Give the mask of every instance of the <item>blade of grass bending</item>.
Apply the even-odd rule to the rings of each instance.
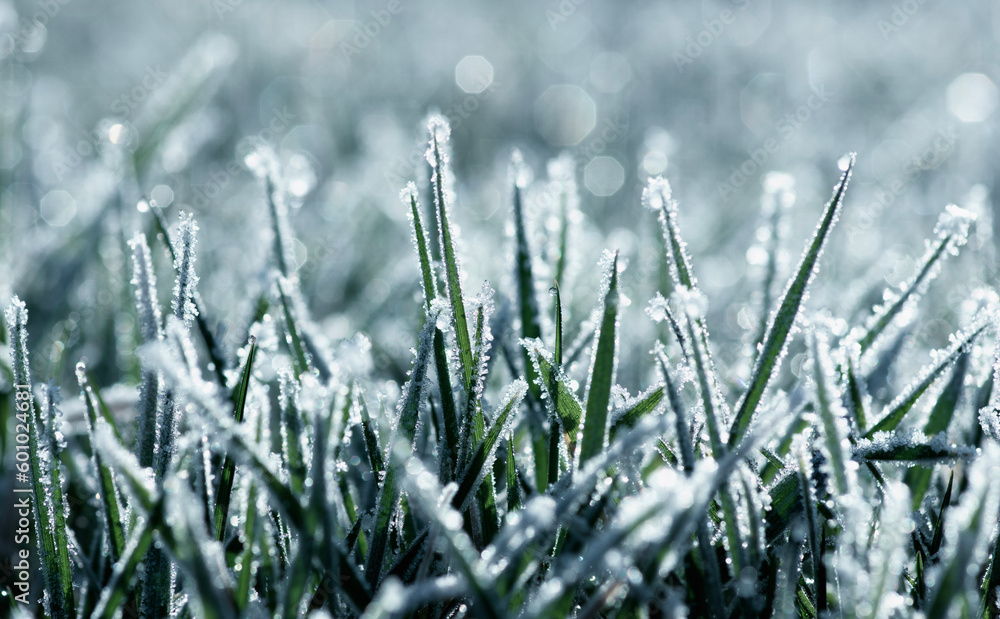
[[[790,281],[764,339],[763,348],[755,363],[747,391],[741,400],[730,431],[729,447],[736,445],[746,432],[775,370],[785,351],[787,340],[815,273],[818,262],[830,232],[838,219],[844,196],[855,162],[855,153],[850,153],[843,173],[830,201],[826,206],[817,228],[802,257],[795,275]]]
[[[619,255],[615,253],[610,265],[609,282],[603,303],[603,316],[595,347],[585,413],[583,421],[583,436],[581,442],[579,460],[581,465],[589,459],[603,451],[608,431],[608,412],[611,390],[615,377],[617,346],[617,328],[619,301],[617,264]]]
[[[113,564],[118,561],[125,549],[126,537],[122,521],[118,493],[111,468],[105,465],[101,456],[93,444],[93,433],[97,423],[97,407],[94,393],[90,385],[83,362],[77,364],[77,376],[79,385],[81,389],[86,411],[86,420],[94,465],[99,477],[102,512],[104,514],[109,533],[108,542],[110,554],[110,560]]]
[[[449,206],[446,176],[449,172],[447,168],[448,163],[442,142],[447,141],[450,130],[445,119],[436,116],[430,122],[430,149],[428,153],[432,167],[432,185],[438,222],[441,250],[445,267],[447,290],[452,310],[452,320],[459,352],[460,368],[464,388],[467,392],[472,389],[474,367],[472,350],[461,287],[460,272],[450,223],[448,218]]]
[[[224,542],[227,522],[235,476],[235,460],[227,454],[225,458],[217,492],[214,514],[215,529],[215,535],[219,542]],[[245,410],[248,399],[250,381],[257,344],[256,337],[250,336],[249,342],[250,346],[236,396],[236,405],[234,411],[234,421],[238,424],[242,423],[245,417]]]
[[[955,364],[951,378],[935,404],[925,425],[923,433],[927,436],[935,436],[940,433],[947,431],[953,417],[962,394],[970,360],[970,353],[962,353]],[[923,501],[933,476],[933,469],[925,467],[910,467],[906,472],[904,480],[911,489],[912,497],[912,509],[917,510]]]
[[[27,310],[25,304],[15,296],[5,314],[6,322],[10,335],[11,357],[15,382],[16,420],[28,426],[29,466],[31,472],[35,526],[46,590],[48,594],[45,598],[47,615],[58,618],[73,616],[72,582],[64,583],[55,546],[49,490],[44,481],[48,476],[47,468],[40,456],[40,443],[41,419],[31,391],[30,365],[27,347]]]
[[[876,432],[887,432],[895,429],[920,398],[934,383],[945,370],[952,365],[967,348],[989,325],[988,321],[981,318],[964,336],[958,335],[955,342],[939,360],[936,364],[924,370],[919,378],[908,386],[906,390],[887,407],[888,411],[877,424],[865,434],[864,438],[871,439]]]
[[[397,478],[399,473],[397,465],[390,456],[378,496],[374,523],[371,532],[371,540],[365,566],[368,583],[374,590],[380,579],[390,533],[390,520],[397,507],[401,491]],[[408,452],[412,452],[415,438],[420,404],[423,395],[424,381],[431,342],[431,330],[435,328],[435,321],[429,319],[420,336],[420,344],[409,379],[404,386],[404,391],[399,404],[399,427],[404,432],[401,441]],[[393,444],[393,450],[398,448]]]

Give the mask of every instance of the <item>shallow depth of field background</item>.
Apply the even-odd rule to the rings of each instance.
[[[137,331],[131,307],[126,239],[152,224],[134,203],[149,194],[174,222],[180,209],[194,212],[200,224],[199,289],[212,324],[234,351],[259,291],[269,285],[270,230],[261,187],[242,160],[257,143],[270,142],[293,170],[303,204],[291,213],[299,275],[312,313],[333,341],[362,331],[372,338],[375,368],[389,380],[402,379],[421,319],[417,268],[398,191],[411,179],[426,183],[423,118],[437,109],[452,120],[458,200],[455,210],[470,294],[487,278],[503,291],[509,204],[507,170],[512,146],[522,149],[537,178],[545,178],[546,161],[565,151],[576,161],[583,217],[574,230],[571,282],[562,282],[577,323],[597,301],[597,262],[603,248],[618,249],[629,262],[623,286],[632,303],[624,315],[623,360],[618,381],[633,390],[649,384],[650,358],[629,341],[655,329],[641,311],[662,280],[654,219],[638,202],[646,178],[661,173],[672,182],[701,283],[712,302],[709,321],[723,369],[733,366],[756,311],[746,304],[758,276],[754,250],[763,178],[776,169],[795,175],[797,200],[784,243],[790,257],[778,278],[783,282],[838,174],[836,160],[851,149],[859,153],[855,178],[822,277],[839,284],[820,287],[809,303],[848,319],[886,271],[893,285],[908,278],[941,209],[951,201],[981,213],[970,247],[933,288],[920,348],[942,345],[959,320],[949,294],[960,297],[992,276],[992,206],[996,183],[1000,16],[996,3],[894,2],[603,2],[596,0],[481,2],[284,2],[260,0],[149,2],[50,0],[0,4],[0,299],[17,293],[29,303],[34,377],[72,387],[75,361],[86,358],[100,385],[114,385],[133,375]],[[162,293],[169,293],[169,262],[157,251]],[[536,243],[544,242],[546,221],[535,221]],[[790,372],[804,357],[793,347]]]

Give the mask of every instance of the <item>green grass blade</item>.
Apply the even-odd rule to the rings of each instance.
[[[819,612],[825,611],[827,602],[825,568],[823,558],[823,525],[816,507],[816,500],[811,480],[812,468],[807,461],[804,444],[802,449],[796,454],[798,465],[796,473],[803,503],[807,526],[809,546],[813,569],[813,576],[816,589],[815,593],[816,607]]]
[[[385,468],[382,451],[368,408],[363,398],[360,400],[361,420],[361,426],[365,441],[367,455],[372,472],[376,475],[380,474]]]
[[[195,316],[195,323],[206,345],[210,360],[214,370],[216,380],[220,386],[226,385],[225,371],[228,366],[220,345],[209,326],[203,305],[196,291],[191,300],[196,309]],[[177,262],[178,258],[173,241],[169,233],[168,225],[160,207],[148,202],[150,211],[154,216],[154,220],[158,233],[163,237],[165,245],[171,257],[171,261]]]
[[[861,383],[857,376],[856,365],[856,361],[854,355],[849,355],[845,372],[846,393],[845,403],[855,423],[859,433],[865,433],[867,424],[867,418],[864,399],[863,388]]]
[[[563,317],[561,295],[559,287],[558,280],[556,280],[550,289],[550,293],[554,298],[554,320],[555,326],[554,355],[554,359],[556,367],[562,368],[563,358]]]
[[[707,335],[704,329],[704,319],[703,310],[699,307],[703,298],[699,291],[680,288],[676,292],[681,298],[680,302],[682,306],[691,306],[686,311],[686,322],[690,345],[691,358],[694,362],[693,367],[709,434],[710,442],[713,453],[718,460],[728,451],[720,429],[720,421],[724,421],[723,412],[725,406],[720,393],[716,389],[717,379],[709,352],[705,346],[707,342]]]
[[[245,612],[250,602],[250,593],[254,571],[254,553],[253,542],[260,534],[257,518],[256,502],[257,498],[257,490],[255,484],[251,483],[248,489],[247,499],[248,507],[241,528],[242,534],[246,536],[247,543],[237,559],[238,574],[234,596],[234,601],[238,612]]]
[[[541,330],[538,299],[536,295],[535,284],[532,268],[532,259],[524,213],[523,196],[524,187],[521,178],[524,174],[524,163],[520,153],[515,151],[511,165],[513,216],[515,233],[515,268],[517,292],[517,299],[521,324],[521,338],[526,339],[536,339],[541,337]],[[529,387],[529,393],[536,402],[541,398],[541,386],[537,384],[537,376],[534,366],[531,362],[529,351],[524,350],[525,377]]]
[[[938,242],[931,248],[930,241],[918,273],[904,285],[902,290],[891,304],[887,302],[877,310],[869,323],[868,331],[858,340],[862,352],[867,351],[894,319],[901,315],[906,307],[924,294],[929,284],[940,272],[942,263],[950,255],[958,255],[960,247],[967,243],[970,224],[977,218],[974,213],[953,205],[948,205],[940,217],[935,230]]]
[[[42,386],[42,405],[39,410],[44,436],[45,449],[49,452],[49,468],[50,478],[53,539],[56,548],[60,579],[67,602],[68,612],[75,613],[75,600],[73,594],[73,568],[70,557],[70,543],[68,535],[67,519],[69,508],[65,500],[63,490],[61,456],[63,449],[61,442],[61,426],[57,426],[60,412],[56,409],[61,399],[55,386],[50,383]]]
[[[478,445],[462,475],[458,490],[452,500],[452,506],[460,512],[464,512],[468,507],[468,502],[471,498],[473,489],[478,487],[486,473],[488,461],[492,458],[500,437],[509,431],[509,423],[512,419],[512,412],[517,409],[527,390],[527,385],[522,379],[518,379],[509,387],[497,414],[489,431]]]
[[[939,510],[934,527],[934,533],[931,544],[928,550],[929,556],[936,557],[942,547],[944,530],[944,514],[946,509],[950,506],[952,493],[954,485],[954,471],[952,471],[949,477],[949,482],[945,492],[942,497]]]
[[[848,436],[847,414],[842,405],[842,395],[836,382],[827,339],[825,333],[818,333],[815,329],[810,333],[809,342],[813,365],[813,376],[815,387],[815,403],[823,428],[823,434],[837,492],[841,495],[847,495],[853,483],[848,476],[849,455],[845,453],[844,446]]]
[[[216,501],[214,513],[215,534],[217,541],[224,542],[229,511],[236,470],[236,464],[234,459],[228,455],[224,459],[223,467],[216,495]],[[250,345],[239,385],[237,389],[236,404],[234,411],[234,421],[238,424],[242,423],[245,417],[245,411],[248,398],[254,358],[257,348],[257,342],[255,337],[251,336],[249,341]]]
[[[641,419],[646,415],[656,410],[663,400],[665,394],[664,387],[661,385],[650,389],[644,394],[637,397],[635,402],[624,410],[615,420],[612,424],[610,431],[610,441],[614,440],[617,433],[624,430],[632,427]]]
[[[163,507],[157,507],[142,523],[133,533],[112,572],[111,581],[102,589],[100,598],[92,616],[104,619],[111,619],[118,613],[141,563],[152,543],[155,531],[154,524],[159,518],[155,515],[161,511]]]
[[[291,304],[285,290],[287,283],[280,278],[277,282],[277,288],[279,293],[285,329],[286,342],[292,354],[292,363],[296,379],[300,380],[303,375],[309,371],[309,359],[304,347],[301,332],[292,312]]]
[[[539,348],[535,348],[531,353],[533,362],[537,365],[539,375],[543,384],[546,388],[546,401],[558,418],[566,434],[575,440],[576,433],[583,415],[583,408],[568,384],[565,376],[561,375],[555,366],[547,360]]]
[[[104,464],[103,459],[93,444],[94,430],[98,422],[98,407],[94,393],[90,385],[84,364],[80,362],[77,367],[77,376],[85,406],[88,434],[95,468],[99,475],[101,502],[102,509],[109,532],[108,542],[110,554],[109,558],[112,563],[117,562],[125,550],[126,538],[119,502],[118,490],[115,483],[112,469]]]
[[[863,461],[873,462],[877,461],[894,462],[901,462],[931,466],[936,463],[951,462],[960,459],[968,459],[974,457],[976,448],[950,445],[941,440],[935,440],[925,441],[922,434],[918,433],[911,434],[897,433],[885,441],[871,442],[865,440],[859,441],[855,449],[855,457]]]
[[[384,561],[389,542],[390,530],[390,520],[398,505],[401,491],[398,482],[398,466],[390,456],[379,493],[376,508],[374,524],[370,533],[371,537],[365,568],[368,584],[374,589],[381,578]],[[404,387],[398,410],[399,418],[398,425],[402,431],[401,448],[409,451],[413,450],[420,405],[423,397],[423,389],[434,326],[434,321],[428,321],[420,336],[420,345],[408,380]]]
[[[942,257],[947,255],[945,251],[950,242],[950,237],[940,238],[937,244],[926,258],[916,276],[906,284],[905,288],[895,301],[880,311],[872,324],[858,342],[863,352],[867,351],[876,340],[902,311],[906,304],[924,285],[929,279],[933,278],[934,268]]]
[[[730,431],[729,447],[736,445],[746,432],[768,385],[784,354],[788,338],[814,275],[822,252],[830,233],[838,218],[846,189],[855,163],[855,156],[852,152],[848,157],[846,167],[830,201],[825,208],[816,230],[804,253],[794,276],[790,282],[775,313],[765,338],[763,348],[754,366],[746,393],[741,400]]]
[[[422,279],[422,286],[426,317],[430,319],[431,303],[438,295],[437,281],[432,264],[417,197],[417,189],[415,184],[411,182],[402,192],[401,197],[404,203],[410,207],[409,216],[413,229],[413,234],[420,264]]]
[[[696,463],[696,458],[691,438],[691,430],[689,426],[686,411],[679,394],[670,375],[669,362],[661,344],[654,350],[664,381],[664,388],[668,396],[670,405],[675,417],[675,427],[681,454],[681,461],[685,470],[689,472],[693,471]]]
[[[518,477],[515,458],[515,448],[513,434],[510,434],[507,443],[506,481],[507,503],[507,512],[512,513],[521,508],[521,490]]]
[[[15,296],[5,314],[7,328],[10,335],[11,356],[15,381],[15,417],[19,425],[27,426],[30,475],[32,482],[35,531],[46,590],[46,611],[52,618],[74,617],[73,607],[72,582],[64,583],[54,539],[52,504],[48,485],[44,482],[50,475],[48,468],[40,456],[41,444],[40,434],[44,429],[31,389],[29,354],[27,348],[27,326],[28,314],[25,304]]]
[[[948,368],[956,361],[978,336],[986,330],[988,322],[982,315],[965,334],[960,333],[953,337],[954,342],[935,364],[925,369],[917,380],[912,383],[887,407],[888,411],[863,437],[870,439],[878,432],[886,432],[894,430],[921,397]]]
[[[580,465],[603,451],[608,431],[608,410],[612,385],[615,379],[617,348],[617,328],[619,301],[617,264],[619,259],[616,253],[610,263],[610,270],[605,276],[608,281],[608,286],[603,302],[603,316],[600,329],[595,345],[585,413],[583,421],[583,435],[580,448]]]
[[[430,138],[430,149],[428,155],[431,160],[432,170],[432,184],[438,223],[442,257],[444,262],[448,296],[451,304],[453,326],[458,347],[461,373],[464,388],[467,392],[472,389],[474,368],[473,356],[461,286],[461,276],[449,216],[450,200],[448,184],[448,157],[445,150],[450,131],[446,119],[436,116],[429,122]]]
[[[924,427],[924,435],[933,436],[947,431],[956,410],[963,391],[970,360],[970,353],[962,353],[955,364],[951,378],[935,404]],[[933,469],[922,467],[912,467],[907,470],[904,478],[905,482],[911,489],[913,510],[918,509],[930,485],[933,475]]]
[[[453,479],[458,462],[460,439],[458,416],[454,393],[452,386],[444,335],[440,329],[435,329],[434,336],[434,349],[435,369],[438,380],[445,434],[443,444],[442,468],[445,479]]]

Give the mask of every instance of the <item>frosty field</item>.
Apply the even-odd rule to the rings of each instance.
[[[4,617],[291,618],[997,617],[1000,609],[1000,302],[994,208],[996,200],[1000,13],[993,3],[716,1],[693,3],[574,0],[483,4],[452,1],[275,2],[267,0],[155,3],[2,0],[0,4],[0,454],[0,612]]]

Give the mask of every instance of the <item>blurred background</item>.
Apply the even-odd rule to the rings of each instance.
[[[642,312],[655,290],[668,293],[656,220],[639,203],[646,179],[661,174],[670,180],[699,279],[711,302],[709,324],[728,381],[739,383],[743,348],[760,317],[754,301],[762,274],[764,180],[787,185],[774,171],[792,175],[795,199],[784,226],[775,295],[779,293],[839,174],[836,161],[847,151],[858,152],[857,170],[811,306],[845,320],[862,316],[883,291],[910,278],[944,205],[955,202],[980,214],[970,247],[935,286],[918,351],[945,344],[971,291],[995,283],[992,212],[997,184],[1000,6],[990,1],[773,2],[768,0],[688,2],[373,0],[356,2],[44,0],[0,3],[0,296],[18,294],[28,302],[35,377],[72,387],[75,362],[85,358],[100,386],[135,383],[138,333],[129,286],[131,267],[127,240],[138,230],[154,233],[150,216],[134,206],[143,195],[156,200],[171,223],[190,210],[200,222],[198,272],[206,317],[231,359],[253,314],[255,299],[271,288],[271,230],[262,187],[246,167],[244,156],[266,143],[281,155],[296,202],[290,214],[296,265],[310,312],[331,341],[349,340],[359,330],[371,339],[374,368],[388,380],[401,380],[422,319],[417,269],[400,191],[410,179],[427,186],[425,117],[436,110],[451,120],[460,235],[467,294],[478,292],[483,279],[509,296],[510,208],[509,164],[513,147],[520,148],[537,181],[526,207],[536,248],[552,244],[552,200],[545,190],[549,160],[563,153],[573,163],[580,207],[573,214],[565,289],[573,336],[598,300],[600,252],[617,248],[630,265],[623,276],[627,296],[619,381],[633,392],[650,384],[652,364],[640,342],[658,328]],[[163,305],[170,303],[170,264],[163,249],[154,247]],[[791,371],[802,361],[793,348]]]

